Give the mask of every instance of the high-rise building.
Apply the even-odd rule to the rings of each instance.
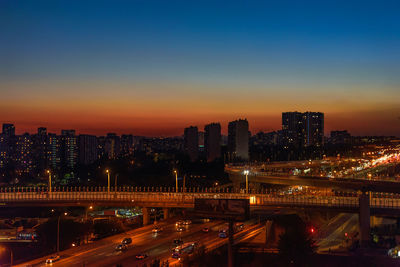
[[[55,134],[53,133],[49,133],[48,136],[47,156],[48,162],[48,166],[52,169],[54,170],[59,168],[61,159],[60,156],[60,148],[61,138]]]
[[[282,117],[283,145],[286,147],[293,146],[298,148],[302,146],[303,146],[304,138],[304,131],[303,114],[299,112],[284,112],[283,114],[282,112]]]
[[[121,155],[126,156],[130,155],[133,153],[134,145],[134,140],[133,135],[122,135],[121,138],[121,146],[120,144],[121,150]]]
[[[4,134],[0,134],[0,169],[6,168],[5,167],[8,163],[9,157],[8,140],[8,139]]]
[[[106,156],[110,159],[116,159],[120,154],[120,137],[118,136],[114,133],[108,133],[105,139],[105,145],[104,147]]]
[[[97,137],[93,135],[87,135],[81,134],[83,135],[79,135],[79,163],[84,165],[88,165],[93,163],[98,159],[97,152]]]
[[[199,150],[198,141],[198,128],[194,126],[190,126],[190,127],[184,129],[184,149],[186,154],[189,155],[191,161],[193,162],[197,160],[198,158],[198,148]]]
[[[32,136],[33,143],[33,147],[32,150],[37,174],[46,169],[49,167],[48,160],[48,142],[47,129],[43,127],[39,127],[38,130],[37,134]]]
[[[14,124],[10,124],[4,123],[2,126],[2,133],[6,136],[8,137],[16,135],[15,134],[15,128]]]
[[[247,119],[240,119],[235,121],[229,122],[228,129],[228,150],[232,159],[236,159],[247,160],[249,159],[249,125]]]
[[[303,115],[304,132],[305,134],[304,142],[305,146],[314,146],[319,147],[323,146],[324,142],[324,113],[318,112],[305,112]]]
[[[72,170],[76,167],[78,155],[78,151],[77,138],[75,134],[75,130],[62,130],[61,133],[60,153],[61,163],[62,167],[69,169],[67,170]]]
[[[24,133],[26,134],[16,136],[15,150],[13,154],[13,159],[16,165],[16,168],[17,174],[21,175],[28,174],[32,173],[33,169],[32,146],[33,144],[31,136],[27,133]]]
[[[299,112],[283,112],[282,115],[282,120],[283,144],[285,147],[294,146],[295,148],[299,148],[309,146],[322,146],[324,142],[324,114],[320,112],[307,112],[303,113]]]
[[[204,145],[206,153],[207,161],[210,162],[215,160],[221,157],[221,125],[218,123],[212,123],[207,125],[206,125],[204,129],[205,130],[204,137]]]

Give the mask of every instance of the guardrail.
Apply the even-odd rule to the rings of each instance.
[[[109,193],[106,191],[58,191],[51,192],[43,191],[14,191],[12,190],[0,191],[0,203],[22,203],[26,202],[35,203],[53,203],[58,204],[75,202],[76,203],[84,204],[100,202],[105,203],[125,203],[131,205],[144,205],[153,203],[161,203],[165,206],[193,206],[196,198],[233,199],[249,199],[250,205],[256,207],[280,205],[291,206],[305,206],[310,207],[314,206],[332,208],[358,208],[360,194],[356,193],[341,195],[317,193],[287,194],[282,194],[282,192],[269,190],[265,191],[261,190],[247,194],[246,193],[228,192],[229,190],[219,190],[211,191],[206,189],[198,191],[193,189],[192,192],[171,192],[159,190],[149,191],[113,191]],[[370,208],[383,208],[400,209],[400,194],[372,194],[370,198]]]

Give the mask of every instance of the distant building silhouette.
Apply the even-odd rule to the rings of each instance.
[[[97,150],[97,137],[93,135],[85,135],[81,134],[83,135],[79,135],[79,163],[84,165],[88,165],[93,163],[98,159]]]
[[[319,147],[324,145],[324,114],[320,112],[307,112],[303,113],[299,112],[282,112],[282,132],[283,136],[282,141],[283,146],[287,148],[290,147],[299,148],[309,146],[315,146]]]
[[[3,134],[8,137],[16,135],[15,134],[15,128],[14,124],[12,124],[4,123],[2,126],[2,134]]]
[[[204,137],[204,145],[206,153],[207,161],[210,162],[215,160],[221,157],[221,125],[218,123],[212,123],[207,125],[206,125],[204,129],[205,130]]]
[[[198,157],[198,152],[199,148],[198,141],[198,128],[194,126],[190,126],[190,127],[184,129],[184,148],[185,152],[190,158],[191,162],[197,161]]]
[[[229,122],[228,127],[228,150],[232,159],[236,159],[247,160],[249,159],[249,125],[247,119],[240,119],[235,121]]]

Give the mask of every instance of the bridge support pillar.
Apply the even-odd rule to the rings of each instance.
[[[362,247],[366,247],[369,245],[370,239],[370,200],[369,193],[367,192],[362,192],[362,193],[359,198],[359,208],[360,206],[359,215],[360,237],[360,244]]]
[[[168,208],[163,208],[163,219],[165,220],[169,218],[170,214],[170,209]]]
[[[268,246],[271,239],[272,230],[272,226],[273,222],[272,220],[267,220],[265,224],[265,247],[267,247]]]
[[[143,220],[143,225],[148,225],[150,222],[150,208],[144,207],[142,208]]]

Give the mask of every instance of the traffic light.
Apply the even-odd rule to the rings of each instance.
[[[312,227],[310,229],[311,234],[314,234],[315,233],[315,229],[316,228]]]
[[[348,237],[348,233],[346,231],[345,233],[345,237]]]

